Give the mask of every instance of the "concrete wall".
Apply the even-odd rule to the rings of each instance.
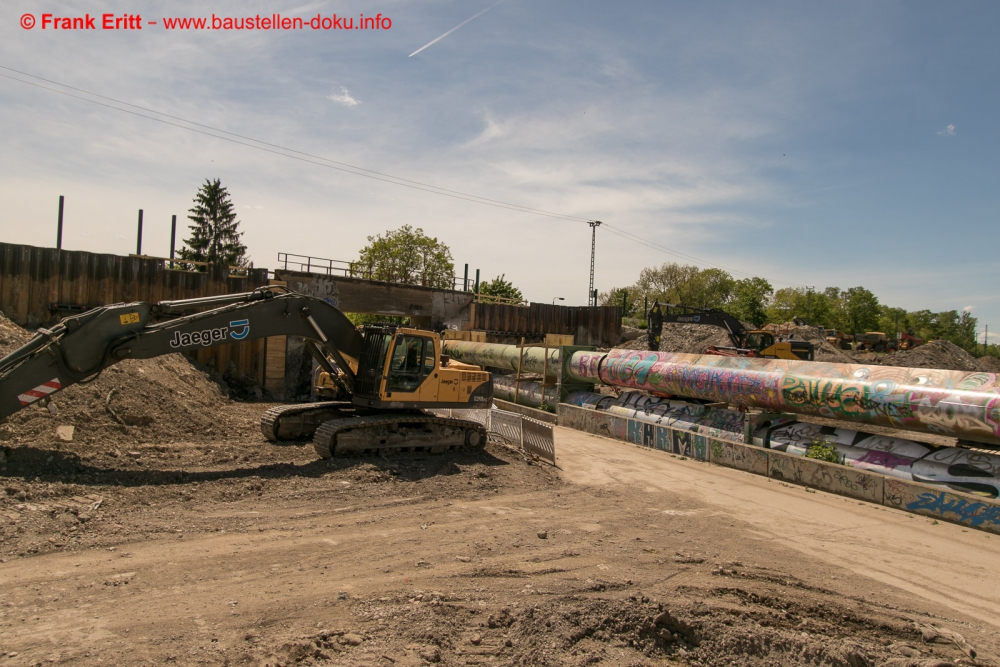
[[[792,483],[935,518],[994,533],[1000,534],[1000,501],[959,493],[936,486],[898,479],[851,467],[791,455],[755,446],[713,437],[709,437],[611,414],[560,403],[558,407],[558,421],[559,425],[636,444]]]
[[[415,326],[431,328],[461,327],[464,322],[471,321],[472,313],[470,306],[474,298],[474,293],[390,283],[338,276],[330,276],[282,270],[275,270],[275,279],[285,282],[291,290],[320,298],[344,312],[410,317]]]

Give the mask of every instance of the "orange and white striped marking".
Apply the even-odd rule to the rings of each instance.
[[[17,396],[22,406],[26,406],[40,399],[45,397],[61,388],[61,384],[56,377],[26,392]]]

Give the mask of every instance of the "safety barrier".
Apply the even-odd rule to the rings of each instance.
[[[483,425],[490,436],[498,438],[508,444],[515,446],[555,465],[555,452],[553,432],[553,425],[515,413],[494,408],[490,410],[466,410],[456,409],[434,411],[438,414],[466,419]]]
[[[775,479],[935,518],[994,533],[1000,534],[1000,501],[957,492],[947,487],[890,477],[861,469],[818,460],[794,456],[752,445],[671,428],[561,403],[558,408],[558,425],[668,452],[679,456],[712,463]]]

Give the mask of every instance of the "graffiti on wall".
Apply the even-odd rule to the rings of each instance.
[[[851,430],[798,422],[758,430],[754,435],[754,443],[795,456],[806,456],[810,447],[820,444],[830,445],[835,448],[842,464],[879,473],[887,476],[945,486],[955,490],[993,498],[1000,497],[1000,456],[958,447],[949,447]]]
[[[1000,532],[1000,506],[987,502],[962,497],[944,490],[930,489],[921,485],[914,485],[899,480],[885,479],[884,504],[891,507],[959,523],[995,532]]]

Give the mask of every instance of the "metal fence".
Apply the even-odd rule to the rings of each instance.
[[[355,262],[278,252],[278,266],[284,270],[327,275],[332,276],[340,276],[395,283],[399,281],[376,276],[370,267],[365,267]],[[451,276],[451,287],[435,286],[456,291],[471,291],[473,286],[471,280],[456,276]],[[448,278],[442,278],[445,282]]]
[[[437,413],[477,422],[485,427],[490,437],[500,440],[508,445],[515,446],[555,465],[555,454],[553,430],[552,425],[515,413],[494,408],[490,410],[441,410]]]

